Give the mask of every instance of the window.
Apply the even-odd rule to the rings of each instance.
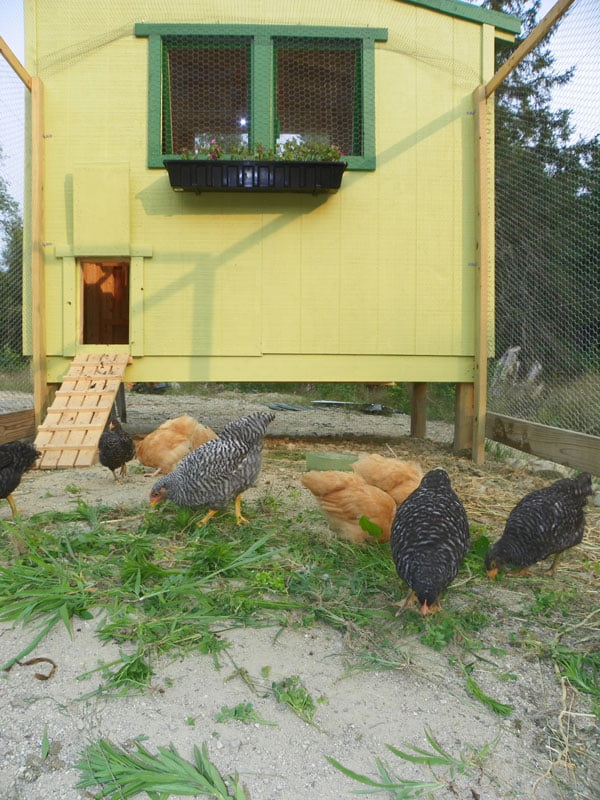
[[[345,155],[363,156],[363,110],[361,100],[361,58],[362,42],[358,39],[343,40],[279,37],[274,40],[276,141],[281,144],[292,137],[339,146]]]
[[[149,167],[163,167],[163,158],[177,156],[183,150],[205,145],[214,137],[228,145],[252,145],[258,142],[272,148],[292,138],[302,141],[315,141],[340,146],[351,169],[371,169],[375,168],[374,91],[374,42],[387,40],[387,30],[370,28],[298,28],[291,26],[234,26],[137,24],[136,35],[149,37],[149,116],[148,121]]]
[[[162,44],[162,62],[161,99],[162,108],[161,153],[166,154],[179,154],[183,148],[192,149],[196,146],[207,144],[213,135],[228,144],[247,143],[249,108],[250,40],[246,38],[173,36],[164,38]]]

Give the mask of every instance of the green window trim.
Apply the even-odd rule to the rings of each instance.
[[[261,25],[158,24],[137,23],[135,27],[135,36],[148,38],[149,77],[148,86],[148,168],[164,168],[163,159],[168,155],[161,152],[163,50],[163,38],[173,36],[200,36],[248,37],[251,43],[250,48],[251,99],[250,124],[254,141],[271,142],[275,128],[274,111],[274,60],[275,40],[287,37],[300,38],[354,39],[361,41],[361,74],[357,83],[360,95],[355,102],[362,105],[363,131],[362,156],[344,156],[350,170],[374,170],[376,165],[374,84],[375,76],[375,41],[387,41],[387,28]]]

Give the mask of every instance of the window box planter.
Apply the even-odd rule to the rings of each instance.
[[[176,191],[189,191],[199,193],[209,191],[264,192],[301,192],[310,193],[335,192],[340,186],[343,173],[347,166],[346,162],[305,161],[219,160],[191,160],[165,159],[163,162],[168,172],[171,186]]]

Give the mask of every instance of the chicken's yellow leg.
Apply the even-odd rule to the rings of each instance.
[[[196,525],[200,527],[206,524],[212,517],[218,513],[218,509],[213,509],[208,512]]]
[[[559,562],[563,554],[563,551],[555,554],[554,558],[551,565],[549,569],[546,570],[546,575],[553,576],[556,572]]]
[[[393,604],[399,606],[396,616],[398,616],[403,613],[406,609],[410,608],[417,600],[417,594],[411,589],[408,594],[404,600],[398,602]]]
[[[241,493],[236,496],[235,503],[235,511],[236,521],[238,525],[245,523],[250,523],[241,513],[241,499],[242,495]]]
[[[8,494],[6,498],[9,504],[12,511],[12,517],[14,518],[16,517],[18,513],[12,494]]]

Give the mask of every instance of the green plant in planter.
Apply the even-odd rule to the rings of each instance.
[[[305,161],[333,162],[341,160],[343,154],[339,147],[314,141],[302,142],[292,139],[274,148],[269,148],[258,142],[251,147],[243,145],[227,145],[213,137],[206,145],[201,145],[192,149],[185,148],[181,151],[181,155],[184,160],[220,160]]]

